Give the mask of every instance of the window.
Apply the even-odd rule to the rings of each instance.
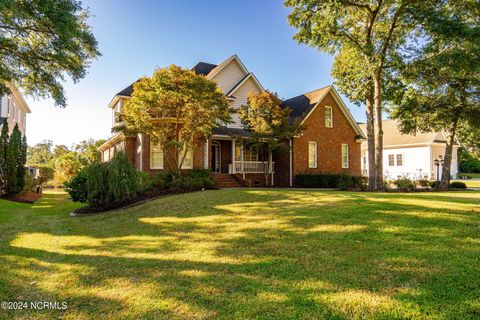
[[[109,160],[109,149],[107,149],[103,151],[103,162],[108,162]]]
[[[150,169],[163,169],[164,167],[164,158],[163,149],[159,143],[153,143],[151,140],[150,145]]]
[[[334,127],[333,126],[333,110],[331,106],[326,106],[325,109],[325,127],[330,128]]]
[[[388,160],[389,166],[393,166],[395,165],[394,160],[394,156],[393,154],[389,154],[388,156]]]
[[[187,151],[186,154],[183,152],[180,153],[180,161],[185,154],[185,156],[182,166],[182,169],[192,169],[193,167],[193,154],[191,149]]]
[[[309,168],[317,168],[317,143],[313,141],[310,141],[308,144],[308,162]]]
[[[342,160],[342,168],[349,168],[349,148],[348,144],[342,144],[341,154]]]
[[[255,148],[249,147],[251,148],[244,148],[244,152],[243,150],[244,156],[244,161],[258,161],[259,157],[258,150]],[[241,162],[241,145],[238,145],[238,143],[235,147],[235,161]]]
[[[403,155],[401,154],[397,154],[396,157],[396,165],[399,166],[403,166]]]
[[[115,154],[115,148],[113,145],[111,148],[110,146],[109,155],[109,161],[112,160]]]

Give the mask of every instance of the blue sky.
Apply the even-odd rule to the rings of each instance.
[[[103,56],[91,64],[88,75],[77,84],[72,84],[69,80],[65,85],[69,105],[64,109],[54,107],[51,100],[36,100],[26,97],[32,111],[27,120],[27,135],[30,145],[49,138],[56,144],[70,145],[88,138],[106,138],[110,136],[111,113],[107,106],[113,95],[141,76],[151,74],[155,68],[166,66],[173,63],[190,68],[200,61],[218,64],[233,54],[237,54],[249,70],[254,73],[265,88],[277,92],[281,98],[289,98],[330,84],[334,81],[330,75],[333,58],[316,50],[297,43],[293,38],[295,30],[287,24],[288,11],[281,0],[203,1],[172,0],[156,1],[137,1],[90,0],[82,2],[94,16],[89,20]],[[358,122],[364,120],[364,111],[345,100]]]

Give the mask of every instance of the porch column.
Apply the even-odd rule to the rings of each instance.
[[[206,141],[204,147],[204,169],[209,169],[209,148],[210,150],[209,145],[209,139],[206,139]]]
[[[272,152],[270,152],[269,157],[269,169],[271,176],[271,186],[275,185],[274,184],[274,174],[272,166]]]
[[[236,141],[234,138],[232,141],[232,174],[235,174],[236,173],[235,162],[235,147]]]
[[[243,179],[245,180],[244,162],[244,146],[242,142],[241,147],[241,170]]]

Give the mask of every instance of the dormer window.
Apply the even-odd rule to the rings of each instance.
[[[328,128],[333,128],[333,110],[331,106],[325,106],[325,127]]]

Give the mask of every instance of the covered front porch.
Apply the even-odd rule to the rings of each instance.
[[[262,175],[266,172],[271,173],[272,185],[274,180],[275,164],[273,160],[270,167],[268,160],[262,158],[262,154],[254,148],[247,147],[243,141],[245,141],[245,137],[215,134],[208,141],[208,154],[205,158],[205,167],[209,169],[214,173],[232,174],[247,180],[250,176],[254,175],[258,176]]]

